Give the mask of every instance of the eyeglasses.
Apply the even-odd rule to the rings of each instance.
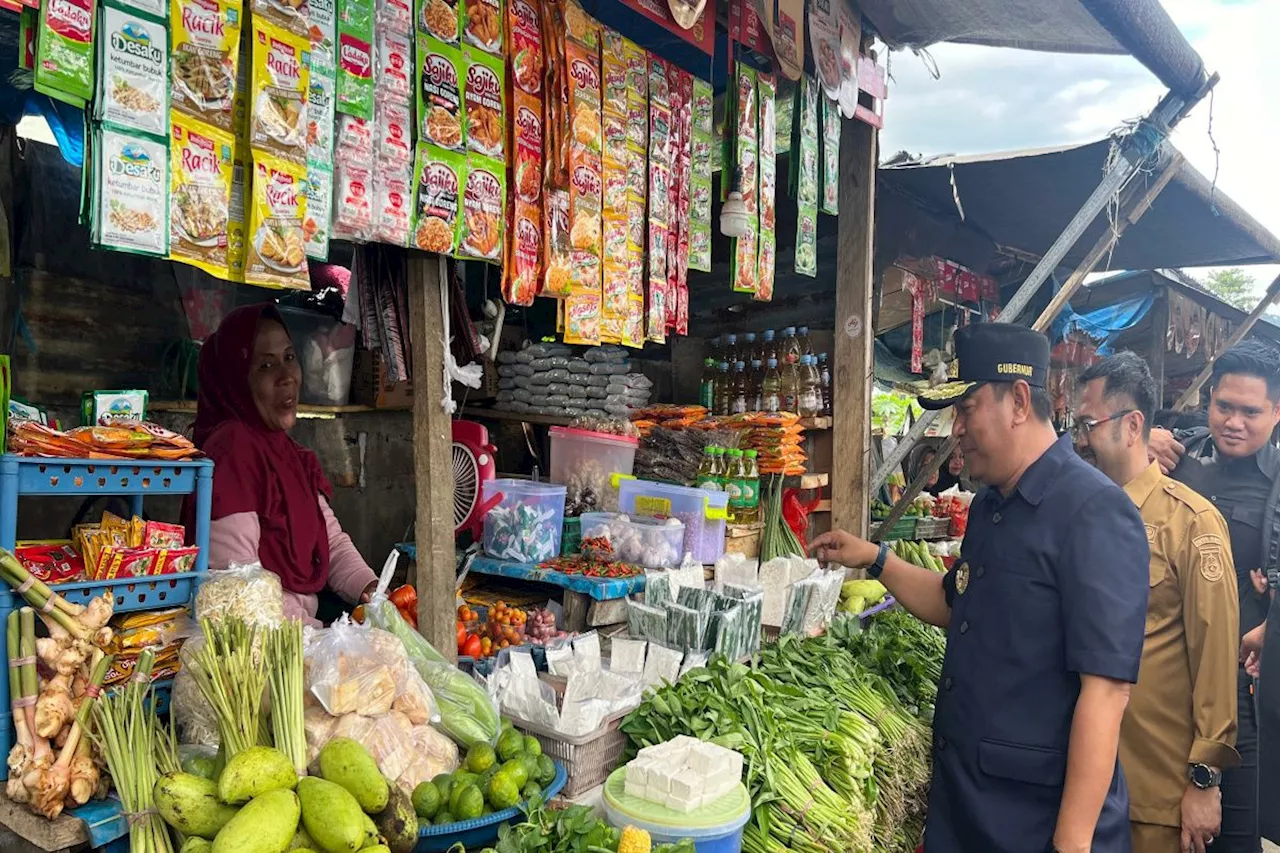
[[[1098,420],[1076,421],[1072,427],[1072,432],[1075,438],[1087,438],[1095,428],[1128,415],[1137,411],[1137,409],[1126,409],[1114,413],[1103,419]]]

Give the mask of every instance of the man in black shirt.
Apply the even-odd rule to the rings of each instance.
[[[1152,431],[1152,454],[1170,474],[1210,499],[1228,522],[1240,600],[1240,628],[1242,635],[1242,664],[1251,647],[1260,650],[1271,599],[1265,583],[1266,571],[1280,566],[1280,451],[1269,440],[1280,418],[1280,356],[1257,342],[1247,341],[1222,354],[1214,363],[1207,428],[1173,434],[1162,430]],[[1255,704],[1253,680],[1242,665],[1239,676],[1239,710],[1236,748],[1242,758],[1239,767],[1224,772],[1222,782],[1222,835],[1214,845],[1213,853],[1256,853],[1259,849],[1259,776],[1265,803],[1280,795],[1280,648],[1276,651],[1260,681],[1261,694]],[[1280,840],[1280,815],[1273,807],[1262,814],[1264,835]]]

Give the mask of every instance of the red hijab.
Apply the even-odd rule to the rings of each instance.
[[[327,528],[318,498],[331,498],[332,490],[314,453],[297,443],[284,430],[271,430],[263,423],[252,397],[249,379],[258,329],[264,321],[285,322],[273,304],[262,303],[233,310],[201,347],[198,365],[199,393],[193,440],[215,462],[211,518],[215,520],[238,513],[254,512],[260,523],[259,559],[266,568],[279,576],[286,591],[312,594],[324,588],[329,576],[330,558]]]

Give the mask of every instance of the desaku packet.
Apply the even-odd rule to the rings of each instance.
[[[168,34],[163,22],[134,12],[128,5],[117,0],[106,0],[101,8],[99,64],[97,76],[98,95],[95,100],[95,117],[121,128],[147,133],[162,138],[167,135],[169,78]]]
[[[104,248],[163,258],[168,253],[169,233],[167,205],[168,161],[169,150],[164,141],[120,131],[104,124],[96,127],[93,147],[94,211],[92,230],[94,243]]]

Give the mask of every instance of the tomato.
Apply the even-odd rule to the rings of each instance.
[[[459,651],[461,651],[467,639],[467,632],[463,622],[458,622],[456,626],[456,640]]]
[[[481,657],[481,641],[479,637],[474,635],[469,635],[461,649],[461,654],[468,657],[477,658]]]

